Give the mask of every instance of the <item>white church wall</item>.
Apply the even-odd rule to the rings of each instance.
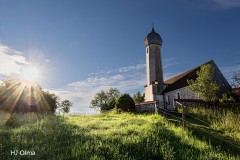
[[[164,94],[165,98],[166,102],[165,100],[165,104],[168,110],[169,109],[175,109],[174,99],[178,99],[178,92],[180,96],[180,99],[199,99],[199,96],[194,92],[188,89],[186,88],[188,87],[184,87],[179,89],[178,89]]]
[[[153,85],[148,85],[150,86],[145,87],[145,102],[149,101],[153,101],[154,100],[153,89]]]

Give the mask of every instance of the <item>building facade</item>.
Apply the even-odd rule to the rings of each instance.
[[[161,108],[170,109],[175,109],[175,103],[176,99],[195,100],[201,99],[198,94],[192,91],[187,88],[188,84],[187,81],[191,79],[197,79],[197,71],[199,71],[201,66],[207,64],[211,64],[214,69],[214,74],[213,81],[217,83],[220,88],[219,96],[225,93],[231,89],[231,87],[217,66],[213,60],[205,63],[197,67],[191,69],[176,76],[164,81],[163,78],[162,54],[161,50],[162,46],[162,39],[159,34],[155,32],[153,27],[152,30],[146,37],[144,41],[146,48],[146,75],[145,96],[145,104],[153,103],[158,102],[158,106]]]

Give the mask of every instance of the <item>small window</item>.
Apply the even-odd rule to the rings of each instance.
[[[147,54],[148,52],[148,46],[147,48]]]
[[[180,96],[180,94],[181,93],[177,92],[177,99],[178,99],[182,98]]]
[[[170,98],[171,97],[167,96],[168,100],[168,105],[170,105]]]

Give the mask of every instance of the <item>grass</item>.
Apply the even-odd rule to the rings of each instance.
[[[20,114],[11,116],[6,113],[1,115],[3,121],[0,127],[0,159],[76,159],[90,160],[99,159],[138,159],[142,160],[149,159],[181,159],[185,160],[190,159],[240,159],[240,153],[231,154],[223,150],[218,146],[210,145],[206,140],[196,137],[191,130],[183,130],[182,127],[161,116],[152,114],[128,114],[124,113],[118,114],[111,113],[89,116],[68,116],[64,117],[52,115]],[[35,151],[35,156],[31,156],[11,155],[11,150],[20,150]]]
[[[189,107],[187,112],[204,121],[205,122],[209,123],[209,125],[208,127],[217,131],[222,132],[222,134],[231,138],[238,143],[240,143],[240,112],[236,112],[236,110],[228,109],[207,108],[199,107]]]

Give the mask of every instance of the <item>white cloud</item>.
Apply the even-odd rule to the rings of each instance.
[[[228,9],[240,7],[240,0],[197,0],[199,1],[193,0],[182,0],[180,1],[187,5],[193,6],[194,8],[205,9]]]
[[[23,53],[3,44],[0,44],[0,80],[2,80],[7,77],[21,77],[21,75],[27,67],[32,67],[37,68],[37,69],[39,73],[37,81],[40,85],[41,84],[45,81],[46,82],[49,77],[45,75],[50,75],[51,68],[50,65],[47,65],[49,61],[48,58],[46,62],[44,55],[42,51],[38,49],[29,49],[29,53],[26,59],[26,53]]]
[[[128,93],[132,94],[138,91],[144,92],[144,86],[146,83],[146,64],[135,64],[137,65],[132,65],[111,70],[105,71],[101,70],[90,74],[88,78],[84,80],[80,81],[73,82],[69,84],[62,89],[50,89],[51,92],[55,93],[61,97],[61,99],[68,99],[73,102],[73,106],[70,113],[91,114],[95,113],[95,111],[89,108],[91,100],[94,96],[96,92],[103,90],[107,90],[112,87],[119,89],[123,93]],[[164,69],[177,64],[174,63],[174,59],[168,59],[163,61],[165,65]],[[163,73],[168,78],[175,74],[171,73]]]
[[[240,1],[238,0],[214,0],[212,1],[219,5],[223,7],[228,7],[226,8],[233,7],[240,7]]]
[[[138,65],[133,65],[112,70],[106,71],[101,71],[101,75],[99,72],[90,74],[90,77],[85,80],[74,82],[69,84],[62,89],[50,89],[51,92],[55,93],[61,97],[61,99],[68,99],[74,103],[73,107],[70,113],[74,113],[89,114],[95,113],[94,110],[89,108],[91,99],[94,97],[95,93],[101,90],[107,90],[112,87],[117,88],[121,91],[119,92],[127,93],[131,93],[137,90],[143,91],[144,86],[145,82],[145,68],[146,67],[141,64],[136,64]]]
[[[125,67],[120,68],[115,71],[122,72],[128,72],[132,71],[145,69],[146,65],[144,64],[136,64],[138,65],[133,65]]]
[[[179,63],[176,62],[174,57],[170,57],[172,58],[163,59],[163,67],[164,69],[167,68],[177,65]]]
[[[47,59],[45,59],[45,62],[51,62],[51,60]]]
[[[29,63],[21,52],[15,50],[7,46],[0,44],[0,74],[7,76],[10,76],[21,73],[21,68],[28,64],[30,64]]]
[[[107,90],[112,87],[117,88],[122,92],[131,94],[139,91],[143,92],[146,81],[146,64],[137,64],[135,65],[131,65],[124,67],[119,68],[106,71],[99,71],[95,73],[91,73],[87,79],[70,83],[62,88],[58,89],[53,88],[48,90],[51,92],[55,93],[61,97],[61,99],[68,99],[74,103],[71,113],[75,113],[88,114],[94,113],[94,110],[89,108],[91,99],[94,97],[95,93],[101,90]],[[12,76],[20,74],[25,66],[31,64],[26,59],[24,54],[9,47],[4,45],[0,45],[0,79],[6,76]],[[43,58],[43,54],[38,50],[31,50],[31,53],[36,53],[30,59],[37,62]],[[167,59],[163,62],[164,66],[164,69],[175,65],[174,59]],[[164,73],[167,77],[174,74]],[[49,62],[49,60],[45,59],[45,62]],[[34,60],[37,59],[38,61]]]

